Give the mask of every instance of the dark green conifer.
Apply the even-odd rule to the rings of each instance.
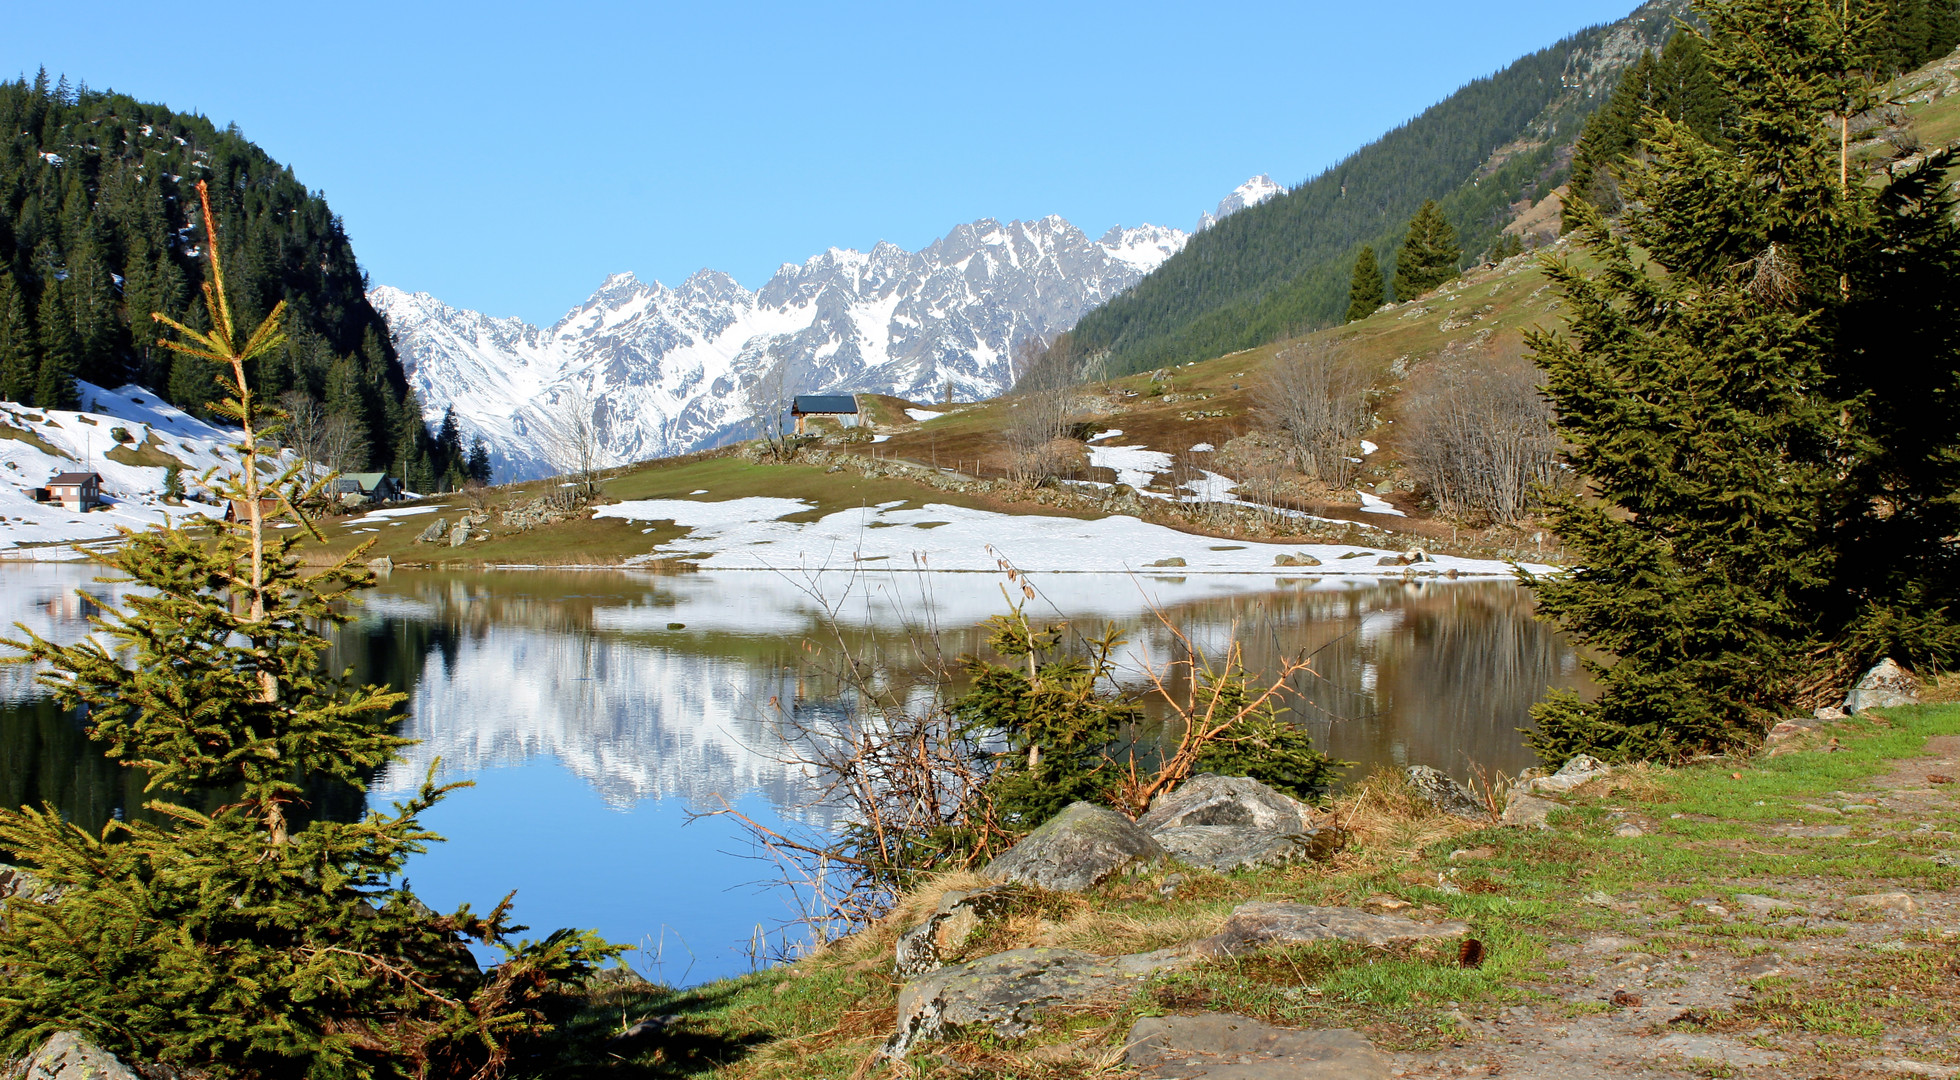
[[[469,479],[480,484],[488,484],[492,478],[492,467],[487,446],[480,435],[474,435],[472,439],[468,455],[467,474]]]
[[[1862,667],[1888,654],[1909,665],[1948,666],[1960,655],[1960,501],[1960,435],[1938,419],[1960,404],[1960,312],[1951,288],[1960,270],[1960,229],[1940,177],[1955,161],[1947,152],[1900,174],[1841,179],[1837,127],[1825,121],[1867,106],[1861,56],[1869,23],[1832,0],[1723,0],[1706,4],[1708,58],[1732,107],[1727,148],[1651,110],[1650,160],[1625,165],[1629,207],[1618,228],[1582,199],[1570,207],[1597,271],[1562,260],[1550,272],[1565,298],[1570,331],[1531,336],[1573,465],[1591,490],[1556,501],[1556,525],[1581,569],[1535,583],[1543,609],[1590,649],[1599,698],[1560,694],[1534,710],[1533,748],[1550,764],[1583,750],[1608,759],[1671,757],[1752,745],[1771,721],[1799,706],[1833,702]]]
[[[28,321],[24,297],[12,274],[0,272],[0,400],[30,403],[38,375],[38,357],[32,328]]]
[[[1410,300],[1456,277],[1462,255],[1454,229],[1444,217],[1438,204],[1432,199],[1424,202],[1410,222],[1403,244],[1397,256],[1394,282],[1395,296],[1398,301]]]
[[[70,409],[78,407],[79,395],[75,384],[80,346],[61,285],[55,280],[44,281],[36,315],[40,357],[34,385],[34,404],[42,408]]]
[[[392,733],[391,709],[404,696],[384,687],[354,686],[324,668],[328,641],[318,629],[346,622],[348,592],[369,582],[360,547],[319,573],[305,574],[295,548],[311,527],[298,510],[309,491],[297,462],[282,472],[260,468],[277,419],[257,403],[246,367],[278,345],[282,310],[278,307],[247,339],[235,333],[215,243],[204,288],[210,332],[163,319],[182,337],[169,345],[221,372],[229,395],[217,410],[238,425],[237,469],[208,479],[215,494],[246,510],[212,536],[169,527],[125,535],[117,550],[94,558],[143,588],[123,608],[95,617],[97,637],[57,646],[21,627],[26,640],[5,643],[47,667],[43,678],[65,708],[85,708],[92,737],[121,765],[144,770],[149,788],[149,820],[113,821],[98,836],[72,826],[53,805],[0,811],[0,847],[63,896],[44,905],[24,895],[0,901],[0,1056],[19,1057],[56,1031],[78,1030],[124,1059],[220,1078],[487,1077],[501,1075],[515,1045],[544,1032],[549,1004],[617,951],[586,932],[561,931],[530,944],[509,941],[508,899],[488,913],[436,914],[409,892],[401,877],[407,858],[437,839],[418,821],[449,790],[426,780],[418,795],[351,824],[307,819],[298,810],[307,781],[331,780],[358,789],[405,741]],[[306,529],[278,534],[262,508],[267,498]],[[505,959],[485,973],[470,955],[466,942],[502,949]]]
[[[1382,306],[1385,300],[1385,286],[1374,248],[1370,245],[1364,245],[1357,256],[1352,274],[1346,321],[1351,322],[1366,317]]]

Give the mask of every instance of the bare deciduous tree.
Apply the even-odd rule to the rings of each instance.
[[[595,494],[598,474],[605,463],[606,456],[596,400],[582,387],[572,387],[555,392],[549,427],[546,433],[546,446],[549,457],[573,482],[581,499],[588,500]]]
[[[1366,433],[1371,417],[1368,400],[1370,381],[1358,364],[1339,355],[1331,346],[1317,343],[1287,348],[1275,357],[1260,393],[1260,407],[1269,426],[1289,442],[1298,469],[1333,488],[1344,488],[1352,482],[1360,438]]]
[[[1065,339],[1051,342],[1032,336],[1015,345],[1013,365],[1015,380],[1008,418],[1001,431],[1010,475],[1020,481],[1038,484],[1070,469],[1080,458],[1080,448],[1067,438],[1077,421],[1080,373]]]
[[[1419,377],[1410,388],[1401,450],[1403,461],[1414,478],[1426,487],[1442,511],[1462,517],[1500,522],[1514,521],[1529,511],[1540,485],[1561,483],[1565,475],[1557,463],[1560,445],[1554,429],[1551,407],[1540,392],[1538,372],[1523,358],[1485,350],[1479,353],[1447,353]]]
[[[795,390],[788,359],[772,350],[770,363],[744,389],[744,402],[751,421],[772,455],[779,459],[787,457],[792,451],[789,413]]]

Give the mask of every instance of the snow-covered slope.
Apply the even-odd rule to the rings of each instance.
[[[1029,337],[1056,335],[1180,250],[1188,234],[1164,226],[1117,227],[1095,240],[1058,215],[1034,221],[979,221],[960,226],[918,253],[884,242],[867,252],[833,248],[798,265],[786,264],[754,293],[723,273],[703,269],[674,288],[618,273],[548,330],[451,307],[430,295],[377,286],[369,300],[388,318],[407,371],[432,422],[452,405],[466,436],[483,435],[501,480],[541,475],[561,469],[544,444],[570,402],[589,401],[608,463],[622,463],[714,445],[746,429],[745,391],[779,360],[786,365],[788,392],[873,391],[917,399],[986,398],[1008,387],[1013,346]]]
[[[211,510],[194,504],[168,508],[160,501],[168,460],[178,461],[187,491],[206,469],[223,464],[237,436],[168,406],[151,391],[134,385],[113,391],[81,381],[77,386],[84,411],[46,410],[0,401],[0,553],[23,545],[112,537],[117,526],[140,528],[161,521],[166,512],[178,517]],[[83,513],[70,512],[58,504],[34,503],[28,491],[46,484],[57,472],[97,472],[111,506]],[[119,429],[127,441],[115,438]]]
[[[1273,180],[1269,175],[1261,174],[1250,179],[1238,186],[1221,201],[1213,212],[1203,214],[1193,232],[1200,232],[1214,225],[1220,220],[1236,212],[1259,204],[1285,192],[1285,188]]]

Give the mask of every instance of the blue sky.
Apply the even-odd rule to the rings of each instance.
[[[235,124],[331,201],[373,281],[432,293],[453,304],[549,324],[616,270],[674,283],[703,266],[725,270],[753,289],[784,261],[799,261],[830,246],[866,248],[883,238],[915,250],[963,221],[1062,214],[1095,236],[1114,224],[1190,225],[1238,182],[1263,172],[1288,185],[1305,179],[1474,78],[1582,27],[1626,15],[1636,0],[1260,4],[1124,3],[703,4],[431,2],[248,5],[221,0],[203,5],[94,3],[85,18],[58,4],[12,9],[0,48],[0,74],[48,70]]]

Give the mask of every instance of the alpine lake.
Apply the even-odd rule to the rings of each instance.
[[[854,658],[882,694],[929,701],[930,672],[985,649],[985,620],[1022,602],[1031,621],[1061,624],[1072,637],[1122,629],[1121,683],[1139,693],[1185,649],[1177,634],[1214,661],[1236,640],[1254,679],[1304,655],[1312,668],[1292,678],[1287,715],[1358,777],[1376,767],[1427,764],[1464,779],[1534,765],[1518,730],[1551,688],[1589,689],[1573,647],[1533,615],[1530,592],[1510,582],[1204,575],[1173,577],[1053,573],[1013,582],[994,574],[706,572],[681,574],[517,569],[469,572],[393,571],[365,594],[335,638],[332,666],[406,692],[399,731],[419,741],[368,787],[322,793],[314,812],[343,816],[390,807],[433,771],[440,782],[469,781],[423,819],[446,839],[410,863],[409,884],[432,906],[489,908],[515,889],[515,915],[536,936],[560,926],[593,927],[610,940],[637,947],[626,959],[645,976],[681,986],[746,971],[804,940],[794,895],[730,816],[701,816],[727,806],[770,828],[826,826],[836,811],[816,801],[812,777],[786,762],[783,716],[812,720],[848,714],[854,698],[837,671]],[[143,776],[104,760],[78,715],[60,710],[24,664],[0,664],[0,805],[51,803],[85,829],[144,811]],[[53,640],[78,640],[99,604],[114,604],[125,587],[95,582],[98,570],[78,563],[0,564],[0,624],[22,623]]]

